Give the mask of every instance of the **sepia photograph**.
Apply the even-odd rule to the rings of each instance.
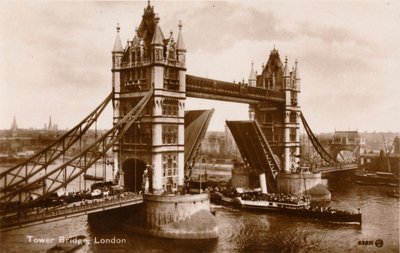
[[[399,252],[400,148],[400,86],[396,77],[400,70],[400,1],[231,0],[227,1],[179,0],[91,1],[0,1],[0,253],[78,252],[82,253],[145,252],[217,253],[222,252]]]

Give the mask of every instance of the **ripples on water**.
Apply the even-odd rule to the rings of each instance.
[[[365,186],[342,182],[336,182],[328,186],[333,196],[330,206],[345,209],[351,209],[361,207],[363,214],[363,226],[326,223],[326,222],[276,214],[246,212],[222,208],[216,209],[216,219],[219,225],[220,236],[218,240],[208,241],[187,241],[160,239],[136,234],[132,232],[130,221],[117,221],[113,220],[94,226],[87,223],[86,217],[82,217],[6,232],[1,235],[1,252],[43,252],[54,245],[28,243],[26,236],[31,235],[39,237],[56,237],[61,236],[70,237],[82,234],[93,240],[97,238],[123,238],[127,240],[126,244],[106,245],[92,244],[83,248],[78,252],[106,253],[111,252],[216,252],[399,252],[399,203],[398,199],[387,197],[387,187]],[[374,241],[381,238],[385,244],[380,249],[374,245],[363,246],[358,244],[359,240]]]

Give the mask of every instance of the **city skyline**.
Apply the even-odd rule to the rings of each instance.
[[[177,2],[151,1],[160,17],[160,25],[165,33],[172,29],[176,38],[180,19],[183,24],[183,35],[187,49],[187,73],[225,81],[247,82],[252,60],[258,73],[266,62],[270,52],[274,47],[279,51],[282,62],[287,55],[291,66],[298,59],[301,81],[300,107],[314,132],[331,132],[335,130],[383,131],[400,132],[400,119],[398,115],[400,87],[396,83],[395,75],[400,71],[399,63],[400,51],[397,46],[400,42],[400,33],[398,29],[398,3],[388,2],[339,2],[333,3],[311,2],[285,2],[281,3],[264,1],[235,2]],[[101,2],[33,2],[1,3],[0,52],[4,60],[0,64],[1,95],[0,112],[0,129],[9,129],[15,115],[19,128],[43,128],[43,123],[48,121],[50,114],[61,130],[73,127],[99,104],[111,90],[111,52],[116,33],[116,23],[120,23],[123,45],[132,38],[141,18],[146,1],[121,3]],[[225,119],[234,120],[248,120],[248,106],[216,101],[187,99],[186,110],[216,108],[215,114],[208,128],[212,131],[223,131]],[[112,114],[109,106],[103,121],[99,123],[99,128],[109,128],[112,124]]]

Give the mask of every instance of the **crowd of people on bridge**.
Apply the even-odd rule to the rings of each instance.
[[[97,207],[115,203],[119,203],[122,201],[129,201],[134,198],[138,198],[141,196],[132,192],[128,192],[124,191],[98,199],[84,200],[65,205],[54,206],[50,208],[48,207],[40,207],[19,209],[15,210],[15,214],[11,216],[11,214],[1,218],[1,224],[24,222],[31,220],[38,220],[55,217],[62,215],[66,215],[70,213],[74,213]]]
[[[91,189],[76,191],[66,192],[62,192],[54,193],[50,195],[45,197],[39,201],[34,202],[26,208],[21,209],[21,203],[17,201],[12,203],[8,205],[2,205],[2,211],[9,213],[18,213],[18,215],[21,215],[32,212],[38,213],[44,210],[51,208],[56,208],[61,206],[65,206],[74,203],[82,202],[79,204],[88,203],[87,201],[96,200],[96,199],[103,200],[107,200],[123,196],[130,193],[123,189],[107,182],[103,183],[97,183],[92,185]],[[32,196],[29,200],[33,201],[35,200]]]

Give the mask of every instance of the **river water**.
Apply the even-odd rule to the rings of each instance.
[[[114,221],[107,221],[104,226],[101,224],[94,226],[88,223],[86,216],[4,232],[1,235],[1,252],[44,252],[55,244],[61,235],[66,238],[82,234],[88,238],[90,244],[80,248],[77,252],[201,252],[399,252],[399,200],[388,196],[386,187],[359,185],[347,182],[328,183],[328,187],[332,194],[332,200],[330,206],[349,210],[360,207],[363,213],[363,226],[336,224],[277,214],[264,213],[266,214],[220,208],[216,208],[216,220],[219,225],[219,240],[207,241],[188,241],[159,239],[133,233],[129,221],[112,224]],[[33,238],[41,238],[54,239],[53,243],[34,242]],[[382,240],[384,246],[380,247],[375,245],[377,240]],[[27,236],[31,236],[31,242]]]

